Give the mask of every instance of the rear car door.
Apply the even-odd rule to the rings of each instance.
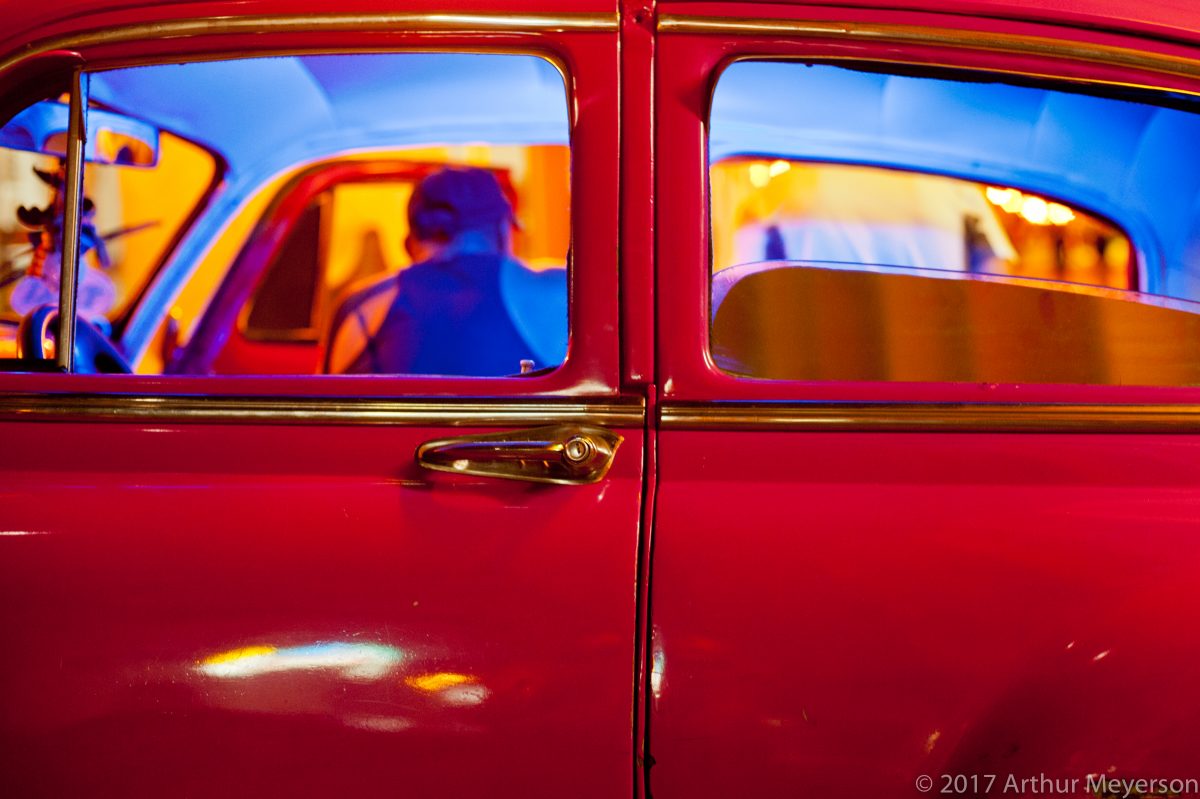
[[[622,796],[631,792],[635,585],[643,458],[644,402],[621,389],[617,338],[616,15],[611,5],[543,15],[513,5],[459,18],[417,13],[293,15],[227,3],[205,19],[185,17],[179,6],[159,7],[134,25],[119,11],[49,24],[24,34],[36,44],[5,60],[4,96],[36,99],[35,67],[66,47],[96,93],[141,85],[128,68],[183,62],[175,90],[185,97],[189,64],[232,73],[257,64],[280,75],[314,52],[350,59],[362,52],[468,54],[547,61],[569,138],[570,196],[556,211],[570,243],[569,354],[557,367],[514,377],[169,375],[153,358],[183,285],[171,286],[173,264],[225,246],[204,244],[196,231],[223,231],[236,210],[215,194],[143,293],[136,314],[106,328],[140,374],[36,374],[26,359],[0,376],[0,428],[5,454],[0,490],[0,630],[6,655],[0,670],[0,791],[7,795],[419,795]],[[483,127],[423,157],[480,163],[507,134]],[[331,106],[370,72],[318,64],[304,72],[323,79]],[[179,133],[213,121],[180,105],[154,122]],[[242,107],[248,142],[271,115],[252,104]],[[346,148],[399,146],[378,136],[382,122]],[[414,105],[386,110],[403,126],[431,109]],[[226,176],[223,191],[259,166],[252,158]],[[384,107],[353,94],[357,121]],[[83,191],[100,197],[104,190],[89,167]],[[140,105],[145,115],[171,103],[158,94]],[[275,158],[282,145],[254,157]]]
[[[1143,796],[1195,792],[1200,718],[1191,670],[1200,646],[1190,630],[1200,606],[1194,576],[1200,563],[1200,446],[1197,415],[1196,193],[1196,47],[1028,23],[879,10],[755,6],[726,18],[713,3],[660,6],[656,88],[658,197],[660,384],[649,689],[650,790],[657,799],[706,796],[1117,795],[1139,778]],[[954,224],[918,214],[933,182]],[[1115,224],[1129,235],[1082,233],[1084,210]],[[1021,239],[1045,243],[1043,261],[1000,252]]]

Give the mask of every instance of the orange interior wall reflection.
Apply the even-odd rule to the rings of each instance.
[[[864,166],[778,159],[737,157],[723,160],[711,167],[713,272],[738,264],[772,260],[791,260],[900,266],[1018,276],[1121,289],[1138,289],[1136,257],[1127,235],[1112,224],[1081,209],[1014,189],[932,174]]]

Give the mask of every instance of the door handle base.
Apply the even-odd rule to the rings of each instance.
[[[444,439],[427,442],[417,449],[416,460],[421,467],[437,471],[551,484],[578,485],[595,483],[605,477],[623,437],[609,430],[595,426],[567,424]]]

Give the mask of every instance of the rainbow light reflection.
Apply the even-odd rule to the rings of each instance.
[[[386,676],[403,660],[403,653],[395,647],[376,643],[321,642],[313,644],[294,647],[250,646],[216,654],[205,658],[197,664],[195,669],[206,676],[225,679],[238,679],[268,674],[299,671],[316,671],[333,672],[343,678],[351,680],[376,680]]]

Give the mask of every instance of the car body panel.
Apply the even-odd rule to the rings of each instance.
[[[1195,637],[1182,632],[1200,605],[1188,586],[1200,563],[1194,407],[1200,396],[1194,388],[1031,384],[796,381],[739,378],[718,370],[707,347],[711,309],[708,196],[675,190],[657,196],[658,303],[660,396],[648,683],[651,793],[659,799],[689,796],[902,796],[944,792],[971,795],[1012,795],[1036,795],[1036,777],[1074,779],[1082,796],[1087,775],[1194,778],[1199,717],[1186,665],[1197,653]],[[879,61],[1107,81],[1195,92],[1196,83],[1094,61],[993,49],[986,38],[940,37],[941,26],[1095,44],[1109,35],[1034,22],[965,16],[981,4],[952,4],[963,15],[732,4],[666,3],[670,18],[658,38],[656,121],[658,186],[707,185],[704,121],[720,67],[737,58]],[[855,38],[856,27],[921,26],[937,29],[922,42]],[[1159,428],[1137,424],[1138,413],[1179,412]],[[844,35],[823,26],[787,25],[810,19],[846,22]],[[998,778],[1000,782],[951,783],[942,775]],[[924,4],[923,11],[948,11],[951,4]],[[1054,14],[1063,23],[1084,4]],[[1171,17],[1186,25],[1190,10]]]
[[[144,795],[218,793],[411,790],[426,795],[480,794],[613,796],[629,791],[632,591],[641,480],[641,430],[614,427],[624,438],[607,478],[591,486],[551,486],[429,472],[418,467],[412,454],[420,443],[447,435],[443,426],[351,426],[93,421],[5,424],[8,451],[22,453],[22,471],[7,471],[4,490],[2,622],[9,657],[4,670],[4,781],[9,795]],[[70,436],[75,472],[65,472],[49,437]]]
[[[1180,634],[1179,621],[1200,611],[1192,586],[1198,551],[1197,442],[1193,436],[999,435],[983,433],[844,433],[670,429],[660,435],[652,607],[660,676],[650,721],[654,760],[651,783],[655,797],[719,796],[742,791],[755,796],[821,796],[905,795],[921,775],[970,774],[1083,780],[1089,774],[1193,777],[1200,720],[1195,686],[1184,666],[1200,652],[1195,636]]]
[[[39,33],[14,34],[18,42],[80,30],[126,26],[124,36],[85,38],[74,43],[88,64],[113,66],[194,55],[427,48],[432,27],[440,50],[536,53],[550,58],[567,75],[574,180],[589,190],[572,194],[571,340],[563,367],[527,378],[0,375],[7,460],[0,540],[5,600],[0,629],[14,656],[0,670],[3,791],[19,795],[361,794],[607,796],[632,793],[635,609],[644,448],[644,401],[624,390],[619,379],[617,244],[617,37],[615,7],[576,7],[585,24],[513,25],[514,3],[449,23],[413,7],[416,26],[390,23],[404,10],[376,3],[370,18],[273,30],[254,15],[313,13],[319,5],[208,3],[145,7],[93,6],[51,24],[40,12],[24,17]],[[594,485],[548,485],[428,471],[414,460],[418,447],[431,441],[581,422],[599,425],[621,437],[611,469]],[[240,32],[161,37],[154,20],[256,17]],[[326,3],[322,10],[345,21],[352,10]]]

